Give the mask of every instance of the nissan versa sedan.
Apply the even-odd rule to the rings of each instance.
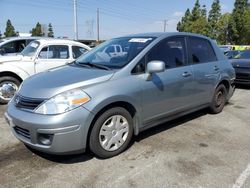
[[[130,143],[132,136],[137,135],[142,131],[156,125],[198,110],[204,108],[209,108],[212,113],[219,113],[232,95],[234,90],[233,82],[235,78],[235,73],[233,68],[221,51],[213,41],[203,36],[185,33],[147,33],[111,39],[98,46],[88,53],[71,63],[33,76],[25,80],[19,90],[9,103],[5,116],[14,135],[26,145],[34,149],[53,154],[64,154],[84,152],[87,147],[97,156],[101,158],[106,158],[114,156],[124,151]],[[99,55],[110,46],[120,46],[123,50],[123,55],[111,56],[107,50],[107,56]]]
[[[244,50],[238,55],[234,58],[230,60],[230,61],[235,69],[236,75],[235,83],[238,84],[250,85],[250,50]]]

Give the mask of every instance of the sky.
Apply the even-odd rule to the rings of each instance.
[[[193,9],[195,0],[77,0],[78,39],[97,39],[97,22],[96,24],[97,7],[100,11],[100,39],[107,39],[119,36],[130,34],[148,32],[160,32],[164,30],[164,24],[163,20],[167,20],[166,32],[171,32],[176,31],[176,25],[183,15],[187,8]],[[42,24],[47,24],[51,23],[54,31],[55,37],[63,37],[74,38],[74,31],[73,0],[0,0],[0,30],[2,34],[5,32],[6,23],[9,18],[16,31],[23,33],[29,32],[36,24],[38,22]],[[234,0],[221,0],[221,5],[222,13],[231,12],[234,4]],[[200,5],[206,5],[208,11],[210,10],[213,0],[200,0]]]

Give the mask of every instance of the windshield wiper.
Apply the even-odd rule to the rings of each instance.
[[[87,62],[76,62],[76,64],[81,66],[92,67],[105,70],[112,70],[108,67],[103,65]]]

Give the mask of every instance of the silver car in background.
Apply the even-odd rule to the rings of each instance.
[[[185,33],[147,33],[111,39],[100,45],[71,64],[50,70],[33,76],[24,81],[18,92],[9,103],[5,116],[14,135],[25,144],[34,149],[53,154],[63,154],[84,152],[87,147],[98,157],[107,158],[119,154],[127,148],[133,135],[137,135],[142,131],[156,125],[204,108],[209,108],[212,113],[217,113],[221,112],[225,104],[230,98],[234,91],[234,85],[235,73],[233,68],[221,51],[213,41],[203,36]],[[108,53],[104,56],[103,52],[107,47],[116,45],[123,47],[123,55],[116,56]]]

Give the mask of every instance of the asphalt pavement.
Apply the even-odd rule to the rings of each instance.
[[[84,154],[67,156],[55,156],[38,153],[27,148],[12,135],[8,126],[3,117],[6,106],[0,106],[0,187],[8,188],[19,187],[84,187],[88,188],[95,187],[117,187],[121,188],[126,187],[179,187],[183,188],[187,187],[198,188],[202,187],[215,188],[231,187],[236,188],[244,187],[245,188],[250,187],[250,87],[238,88],[233,97],[222,113],[215,115],[208,114],[206,110],[202,110],[170,122],[155,127],[142,133],[134,139],[132,145],[123,153],[113,158],[104,160],[98,159],[88,152]]]

